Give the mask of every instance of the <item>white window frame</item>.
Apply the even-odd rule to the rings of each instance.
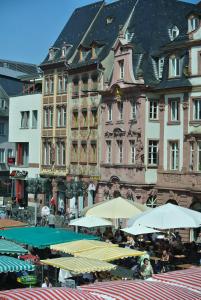
[[[170,142],[170,170],[179,170],[179,144],[176,140],[175,142]]]
[[[13,153],[13,149],[7,149],[7,158],[12,158],[14,156]]]
[[[59,75],[58,78],[58,93],[62,93],[63,91],[63,79],[62,75]]]
[[[32,128],[36,129],[38,124],[38,111],[36,110],[32,110]],[[37,113],[36,114],[36,115],[33,114]]]
[[[198,141],[197,144],[197,171],[200,172],[201,172],[201,141]]]
[[[179,57],[175,56],[171,57],[170,56],[169,63],[170,73],[170,77],[179,77],[181,74],[181,59]]]
[[[193,99],[193,120],[198,121],[200,121],[201,119],[201,99]]]
[[[193,17],[189,19],[189,32],[196,30],[199,26],[200,21],[197,17]]]
[[[171,109],[170,113],[171,121],[176,122],[177,122],[179,121],[179,117],[180,103],[178,99],[170,99],[170,111]]]
[[[44,143],[44,165],[50,165],[51,163],[51,144],[49,143]]]
[[[157,140],[149,140],[148,145],[148,165],[151,166],[149,165],[153,166],[157,166],[158,164],[158,151],[159,141]]]
[[[137,109],[137,105],[135,100],[133,100],[129,103],[131,103],[131,120],[136,120]]]
[[[112,144],[111,140],[107,140],[106,142],[107,148],[107,152],[106,150],[107,156],[106,161],[108,162],[106,163],[111,163],[112,159]]]
[[[52,94],[54,93],[54,78],[52,77],[50,77],[49,82],[49,93]]]
[[[135,159],[136,155],[136,151],[135,142],[134,140],[130,140],[130,162],[131,164],[135,164],[136,160]]]
[[[122,140],[118,140],[117,142],[118,148],[118,163],[121,163],[119,164],[123,163],[123,141]]]
[[[30,112],[28,111],[22,111],[20,112],[21,114],[21,129],[28,129],[29,127]]]
[[[159,79],[161,79],[163,74],[164,60],[165,60],[164,57],[160,57],[162,58],[159,58],[158,63],[158,75]]]
[[[190,145],[190,157],[189,170],[192,171],[194,170],[193,159],[194,155],[195,151],[194,153],[195,149],[194,146],[195,146],[193,142],[191,142]]]
[[[149,119],[152,120],[158,120],[158,105],[159,107],[158,103],[158,100],[152,99],[150,99],[149,106]]]
[[[124,79],[125,74],[124,61],[125,60],[120,60],[119,63],[119,77],[120,79]]]
[[[108,104],[107,106],[108,110],[108,121],[111,122],[112,120],[112,104]]]

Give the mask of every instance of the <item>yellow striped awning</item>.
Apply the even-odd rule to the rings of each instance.
[[[126,248],[116,247],[105,247],[103,248],[99,248],[86,251],[79,252],[74,254],[77,257],[82,257],[100,260],[101,261],[111,261],[128,257],[134,257],[143,255],[145,252],[135,250]]]
[[[50,247],[52,250],[59,251],[70,254],[78,253],[79,252],[86,251],[98,248],[107,247],[116,247],[119,245],[104,242],[96,240],[77,240],[79,241],[75,241],[64,243],[52,245]]]
[[[73,273],[80,274],[92,272],[109,271],[116,268],[116,266],[112,264],[103,261],[85,258],[77,257],[60,257],[62,258],[51,259],[41,260],[42,263],[48,265],[58,268],[63,268],[61,269],[67,270]]]

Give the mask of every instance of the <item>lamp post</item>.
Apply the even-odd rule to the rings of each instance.
[[[70,181],[66,183],[66,196],[69,200],[70,199],[74,197],[75,197],[75,218],[78,218],[78,211],[79,209],[78,204],[79,196],[83,195],[85,190],[87,189],[87,184],[84,182],[80,180],[79,181],[77,177],[75,177],[75,179]],[[78,232],[78,228],[76,225],[76,232]]]

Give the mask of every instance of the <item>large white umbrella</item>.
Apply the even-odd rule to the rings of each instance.
[[[201,213],[194,211],[190,209],[175,205],[169,203],[164,205],[163,205],[156,208],[150,211],[145,212],[138,216],[137,216],[129,221],[129,225],[131,226],[135,224],[146,226],[152,228],[163,229],[186,228],[193,228],[200,227],[201,225]]]
[[[159,231],[152,228],[151,228],[137,224],[134,224],[133,226],[122,229],[122,231],[123,231],[129,234],[136,235],[140,235],[154,233],[159,232]]]
[[[76,226],[91,228],[93,227],[110,226],[112,225],[112,222],[104,219],[102,218],[91,216],[85,216],[87,217],[78,218],[71,221],[70,221],[69,225]]]
[[[90,208],[86,211],[85,216],[94,216],[104,218],[118,219],[125,218],[130,218],[134,216],[138,215],[143,212],[150,209],[143,205],[139,203],[133,202],[130,201],[121,197],[119,197],[113,199],[102,202]]]

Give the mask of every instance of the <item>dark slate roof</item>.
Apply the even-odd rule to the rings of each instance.
[[[0,86],[0,99],[5,99],[5,100],[9,99],[8,95],[7,94],[1,85]]]
[[[5,69],[6,70],[7,68],[7,71],[12,70],[10,72],[15,71],[17,75],[18,73],[16,72],[19,72],[23,74],[27,74],[32,75],[39,73],[37,65],[32,64],[28,63],[19,62],[15,61],[7,60],[0,59],[0,67]]]
[[[133,8],[137,1],[138,0],[121,0],[110,4],[104,5],[97,17],[92,27],[89,31],[82,44],[86,47],[90,47],[92,43],[97,41],[102,47],[99,48],[99,53],[98,53],[96,61],[102,61],[108,54],[114,44],[116,40],[121,26],[125,24]],[[79,52],[75,58],[73,62],[75,64],[80,65],[79,60]],[[87,57],[86,57],[85,61],[91,61],[91,51]],[[111,23],[107,24],[107,18],[110,17],[113,19]]]
[[[180,36],[184,37],[187,31],[187,25],[186,15],[195,5],[175,0],[139,0],[132,17],[128,29],[129,31],[134,33],[132,43],[134,47],[133,56],[133,65],[134,73],[137,74],[136,66],[141,69],[141,71],[145,80],[145,84],[153,86],[159,83],[154,73],[152,58],[160,57],[162,52],[162,46],[170,43],[170,39],[168,29],[172,28],[175,24],[179,28]],[[143,58],[140,63],[134,59],[140,59],[140,53],[143,53]]]
[[[7,94],[9,96],[13,96],[17,95],[21,93],[23,88],[23,83],[16,79],[8,77],[2,76],[0,74],[0,84]]]
[[[20,76],[24,75],[26,74],[16,70],[13,70],[8,68],[2,67],[0,67],[0,75],[3,75],[8,77],[17,78]]]
[[[72,45],[72,46],[70,50],[67,54],[66,60],[67,59],[74,53],[74,52],[78,46],[89,27],[103,4],[103,0],[98,2],[93,4],[78,8],[74,11],[72,15],[64,27],[55,43],[54,43],[53,47],[55,48],[59,48],[60,49],[55,57],[54,61],[56,61],[60,60],[61,54],[61,49],[65,41],[68,44]],[[48,63],[48,60],[49,54],[42,63],[42,65],[46,63]],[[51,64],[52,62],[51,60],[49,63]]]

